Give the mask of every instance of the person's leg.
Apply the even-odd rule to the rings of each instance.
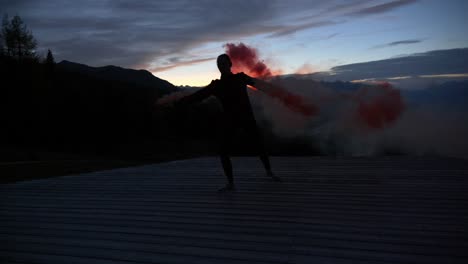
[[[255,151],[258,155],[266,171],[267,175],[276,181],[282,181],[279,177],[274,175],[272,171],[270,162],[269,157],[266,150],[263,139],[257,126],[255,123],[251,123],[247,129],[247,134],[248,132],[251,139],[252,139],[253,143],[252,145],[255,147]]]
[[[263,164],[267,174],[270,177],[274,180],[277,181],[281,181],[281,179],[277,176],[273,174],[270,163],[269,157],[267,154],[263,144],[259,144],[262,145],[258,147],[259,149],[259,157]]]
[[[227,154],[220,154],[220,157],[224,172],[227,178],[228,182],[225,187],[221,188],[220,191],[229,190],[233,190],[234,188],[233,171],[232,164],[230,158]]]
[[[229,155],[230,149],[230,142],[232,139],[233,133],[226,124],[218,131],[218,150],[222,166],[228,182],[225,187],[221,188],[220,191],[232,190],[234,189],[233,170],[232,163]]]
[[[268,174],[269,175],[273,174],[272,173],[270,161],[265,149],[263,142],[258,142],[257,145],[257,150],[259,157],[262,162],[265,169]],[[262,139],[257,139],[260,140]]]

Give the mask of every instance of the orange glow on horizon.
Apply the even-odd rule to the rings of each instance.
[[[202,87],[208,85],[211,81],[220,77],[218,72],[210,72],[206,71],[200,72],[196,72],[188,70],[181,71],[179,70],[170,70],[172,71],[156,72],[152,72],[153,75],[157,77],[167,81],[176,86],[187,86]]]

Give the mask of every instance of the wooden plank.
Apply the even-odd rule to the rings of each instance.
[[[468,163],[459,159],[394,157],[390,158],[340,158],[274,157],[272,163],[276,173],[286,181],[279,183],[267,179],[257,158],[237,158],[233,159],[237,191],[230,193],[219,193],[215,190],[225,182],[218,159],[209,157],[144,166],[0,185],[0,244],[6,245],[0,249],[1,263],[263,263],[466,263],[468,259],[468,207]]]

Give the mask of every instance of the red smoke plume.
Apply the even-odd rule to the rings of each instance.
[[[398,119],[405,108],[405,104],[399,90],[392,87],[389,83],[386,82],[370,88],[365,88],[359,91],[356,99],[358,102],[358,110],[357,108],[358,118],[368,127],[374,129],[378,129],[386,127]],[[370,92],[377,93],[374,95],[370,95]]]
[[[269,67],[262,61],[259,59],[257,50],[242,43],[237,44],[230,43],[225,44],[226,53],[230,56],[232,63],[232,70],[235,72],[243,72],[252,77],[257,78],[267,78],[273,76],[273,74]]]
[[[272,97],[280,100],[291,110],[302,114],[309,117],[318,114],[319,108],[315,105],[305,102],[304,97],[291,93],[284,89],[280,87],[276,87],[275,89],[270,90],[266,90],[265,93]]]
[[[397,120],[405,109],[405,104],[399,91],[386,82],[372,87],[366,87],[358,91],[357,94],[351,97],[356,101],[358,105],[356,114],[360,123],[365,125],[367,128],[376,129],[384,128]],[[264,62],[260,60],[257,50],[242,43],[237,44],[227,43],[225,46],[226,52],[230,57],[233,64],[232,68],[234,72],[243,72],[252,77],[264,79],[272,77],[280,72],[271,70]],[[304,97],[294,94],[279,86],[275,85],[268,89],[261,90],[271,97],[279,99],[283,104],[291,110],[306,116],[311,116],[316,115],[319,111],[319,107],[306,101]]]
[[[268,78],[273,76],[273,72],[278,75],[279,71],[272,71],[264,62],[259,59],[257,50],[242,43],[237,44],[227,43],[225,46],[226,52],[230,57],[233,65],[232,68],[234,72],[243,72],[252,77],[257,78]],[[274,88],[262,90],[271,97],[279,99],[283,104],[291,110],[302,114],[306,116],[313,116],[319,112],[319,108],[312,104],[308,103],[299,95],[294,94],[279,86],[274,86]]]

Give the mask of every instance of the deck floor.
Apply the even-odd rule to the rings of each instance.
[[[209,157],[165,163],[0,185],[0,263],[284,263],[468,263],[468,161],[460,159],[395,157],[391,158],[338,158],[272,157],[273,170],[285,181],[280,183],[271,181],[265,175],[257,158],[234,158],[234,167],[237,191],[229,193],[220,193],[216,191],[225,181],[218,159]]]

